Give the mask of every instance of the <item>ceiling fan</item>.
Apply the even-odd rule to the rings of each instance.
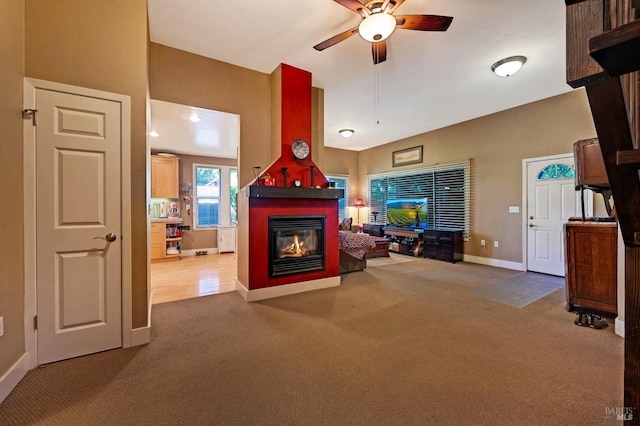
[[[372,43],[372,52],[374,65],[386,60],[387,47],[386,40],[396,28],[426,31],[446,31],[453,20],[453,17],[434,15],[393,15],[393,12],[406,0],[372,0],[365,4],[361,3],[357,0],[333,0],[341,5],[359,14],[362,19],[359,25],[330,38],[314,47],[317,51],[321,51],[338,43],[358,33],[366,40]]]

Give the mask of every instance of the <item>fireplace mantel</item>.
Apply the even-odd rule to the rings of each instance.
[[[326,188],[315,188],[293,187],[285,187],[263,186],[252,185],[248,187],[248,196],[251,198],[287,198],[310,199],[339,199],[344,198],[344,189]]]

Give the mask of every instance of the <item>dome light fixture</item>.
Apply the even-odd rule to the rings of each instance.
[[[506,58],[502,59],[491,66],[491,70],[497,75],[501,77],[508,77],[518,72],[523,65],[528,59],[524,56],[513,56]]]
[[[350,138],[355,132],[354,130],[350,129],[341,129],[340,131],[339,129],[339,134],[344,138]]]
[[[149,135],[152,137],[154,137],[154,138],[159,136],[159,133],[157,131],[153,130],[152,130]]]
[[[394,31],[396,27],[396,19],[390,14],[382,12],[373,13],[363,19],[359,26],[358,31],[362,38],[370,42],[380,42],[388,38]]]

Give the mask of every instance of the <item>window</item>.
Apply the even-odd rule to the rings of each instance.
[[[451,228],[463,230],[466,236],[470,231],[470,163],[467,161],[459,163],[440,165],[416,169],[406,172],[394,172],[386,174],[369,176],[369,211],[379,212],[378,221],[387,224],[387,201],[392,200],[426,199],[427,211],[426,218],[422,218],[423,226],[430,228]],[[369,221],[373,223],[373,217],[370,212]]]
[[[551,164],[543,169],[539,172],[536,178],[537,180],[558,179],[566,179],[575,177],[575,172],[574,168],[568,165],[564,164]]]
[[[214,166],[210,165],[194,164],[193,168],[194,174],[194,228],[209,228],[224,224],[234,223],[237,221],[236,202],[237,186],[237,169],[226,166]]]
[[[340,199],[338,204],[339,208],[338,215],[340,219],[343,219],[349,217],[348,208],[348,203],[349,197],[348,193],[349,183],[349,176],[341,176],[331,175],[333,176],[326,175],[325,177],[330,181],[335,182],[335,188],[344,190],[344,198]]]
[[[237,204],[238,182],[238,178],[237,169],[234,168],[229,170],[230,184],[230,196],[229,200],[230,206],[230,223],[237,224]]]

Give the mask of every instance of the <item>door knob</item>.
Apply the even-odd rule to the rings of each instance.
[[[114,233],[109,233],[104,237],[95,237],[92,239],[102,239],[106,241],[111,242],[115,241],[117,238],[116,234]]]
[[[530,222],[529,227],[531,227],[532,228],[536,226],[537,225],[535,225],[531,223]]]

